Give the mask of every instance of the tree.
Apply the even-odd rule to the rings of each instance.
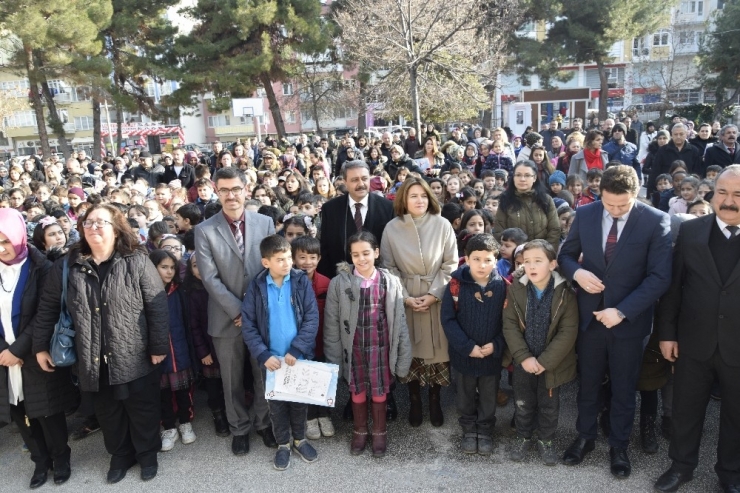
[[[25,73],[29,80],[31,104],[36,114],[38,129],[44,155],[50,154],[43,107],[44,101],[48,108],[48,124],[57,136],[65,158],[70,155],[62,120],[57,111],[53,92],[48,81],[68,73],[69,69],[79,59],[95,55],[101,51],[101,43],[97,40],[98,32],[110,22],[112,11],[110,0],[60,0],[52,2],[40,0],[4,0],[0,5],[0,26],[11,40],[15,48],[11,66],[19,73]]]
[[[371,84],[384,107],[382,111],[387,114],[410,114],[420,136],[422,113],[431,118],[442,118],[449,113],[447,109],[434,109],[449,102],[457,117],[462,111],[476,112],[487,100],[482,82],[485,77],[486,63],[495,52],[489,42],[496,38],[489,33],[510,31],[515,27],[503,13],[518,11],[514,0],[502,0],[494,4],[483,0],[461,0],[457,2],[438,0],[342,0],[336,4],[333,15],[335,21],[342,31],[341,37],[343,49],[372,75]]]
[[[14,115],[16,113],[28,109],[28,101],[17,97],[8,90],[0,90],[0,134],[4,134],[10,126],[8,122]]]
[[[178,61],[177,79],[182,82],[173,99],[184,106],[192,106],[196,96],[206,93],[212,94],[211,109],[218,111],[230,107],[231,98],[250,97],[258,86],[264,88],[279,137],[285,136],[285,128],[279,102],[272,86],[273,82],[289,81],[302,67],[301,54],[322,52],[322,43],[321,6],[318,0],[200,0],[195,7],[183,11],[197,23],[191,33],[176,40],[175,51]]]
[[[704,88],[714,92],[716,100],[714,119],[720,119],[723,111],[735,103],[740,92],[740,38],[740,33],[736,28],[740,20],[740,5],[736,2],[725,2],[724,9],[716,11],[712,28],[705,34],[705,41],[701,44],[699,58],[700,72],[704,74],[703,80]]]

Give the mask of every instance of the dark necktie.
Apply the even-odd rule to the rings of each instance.
[[[737,233],[740,228],[740,227],[736,226],[726,226],[726,228],[725,229],[730,232],[730,239],[734,237]]]
[[[241,225],[242,221],[233,221],[235,228],[234,237],[238,248],[240,252],[242,257],[244,256],[244,250],[245,252],[244,243],[244,237],[241,229]]]
[[[728,150],[730,155],[734,155],[735,149],[734,147],[729,147]]]
[[[355,204],[354,220],[356,227],[357,232],[360,232],[362,230],[363,226],[362,214],[361,213],[362,204],[358,203]]]
[[[617,244],[618,236],[618,218],[612,217],[613,222],[610,230],[608,234],[607,239],[604,250],[604,254],[606,263],[608,265],[611,259]]]

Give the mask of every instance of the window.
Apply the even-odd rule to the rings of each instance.
[[[155,85],[153,81],[149,81],[148,83],[147,81],[145,88],[148,97],[154,97],[155,95]]]
[[[37,122],[35,113],[32,109],[28,111],[22,111],[13,113],[10,117],[5,118],[5,122],[6,126],[11,127],[37,127]]]
[[[313,120],[313,117],[310,111],[306,110],[302,110],[301,113],[302,122],[307,122]]]
[[[261,98],[265,98],[266,96],[266,92],[264,88],[262,87],[258,87],[256,91],[256,97]]]
[[[293,95],[293,87],[292,83],[283,83],[283,95],[290,96],[288,95]]]
[[[617,68],[606,68],[605,70],[607,77],[608,81],[613,82],[614,82],[618,81],[619,69]]]
[[[724,8],[725,0],[718,0],[717,3],[717,8],[718,10],[722,10]]]
[[[266,113],[265,115],[258,117],[258,124],[261,125],[266,125],[270,123],[269,117]]]
[[[697,16],[703,16],[704,10],[704,4],[703,0],[693,0],[688,2],[688,10],[687,8],[688,13],[697,14]]]
[[[636,58],[639,57],[648,55],[648,51],[645,47],[645,38],[633,38],[632,52],[632,56]]]
[[[75,130],[93,130],[93,117],[84,116],[82,117],[75,117],[74,120]]]
[[[30,88],[30,84],[28,80],[4,81],[0,83],[0,91],[8,91],[8,96],[15,97],[28,97],[28,92]]]
[[[678,34],[678,45],[694,45],[696,37],[694,31],[680,31]]]
[[[60,120],[63,124],[65,124],[69,122],[69,118],[68,111],[67,109],[57,109],[57,113]]]
[[[340,108],[334,108],[333,115],[335,119],[341,119],[352,118],[357,115],[353,108],[344,108],[338,107]]]
[[[653,43],[652,41],[653,46],[669,46],[670,34],[668,30],[662,30],[653,34]]]
[[[87,101],[91,100],[91,91],[90,87],[84,86],[76,86],[75,91],[76,101]]]
[[[284,119],[286,123],[295,123],[296,121],[296,115],[294,111],[289,111],[284,113]]]
[[[222,126],[230,126],[230,119],[228,115],[218,115],[214,116],[208,116],[208,125],[210,128]]]
[[[667,99],[671,101],[675,104],[696,104],[700,103],[702,98],[702,92],[698,89],[680,89],[682,90],[670,91],[667,94]]]

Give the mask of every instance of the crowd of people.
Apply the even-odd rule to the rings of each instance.
[[[697,468],[705,406],[711,395],[722,400],[716,471],[725,492],[740,491],[740,418],[735,330],[740,322],[740,152],[735,125],[694,125],[677,117],[665,129],[630,116],[560,129],[557,121],[518,137],[505,128],[454,130],[444,140],[432,124],[420,135],[383,133],[379,140],[354,136],[237,142],[229,150],[216,141],[211,157],[177,148],[155,159],[148,151],[128,148],[99,164],[80,151],[63,163],[35,156],[0,170],[0,422],[15,422],[34,464],[30,487],[67,482],[73,469],[66,417],[76,412],[86,419],[70,438],[79,440],[101,429],[110,463],[106,481],[117,483],[138,463],[143,481],[158,475],[157,454],[197,440],[196,432],[229,437],[234,455],[248,454],[252,429],[275,452],[274,469],[286,470],[294,453],[308,463],[318,460],[320,438],[335,435],[331,408],[265,399],[265,374],[304,359],[336,364],[351,397],[339,414],[354,423],[349,453],[384,457],[388,446],[387,421],[398,419],[397,388],[408,387],[410,427],[445,424],[440,395],[453,385],[462,453],[487,456],[493,452],[497,408],[510,400],[499,384],[507,377],[514,393],[516,438],[506,445],[509,459],[523,462],[535,448],[543,464],[576,466],[591,452],[600,427],[610,443],[610,473],[621,480],[630,476],[629,441],[640,395],[640,442],[643,453],[657,453],[659,432],[670,441],[671,468],[655,482],[657,491],[676,491]],[[555,450],[561,385],[579,378],[577,436],[565,451]],[[50,353],[63,298],[75,327],[76,365],[56,367]],[[193,429],[195,389],[205,390],[214,429]]]

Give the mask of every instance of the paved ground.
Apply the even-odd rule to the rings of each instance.
[[[39,491],[70,492],[172,492],[307,491],[449,491],[453,490],[519,492],[653,492],[652,483],[669,465],[666,440],[660,439],[661,450],[656,456],[648,456],[639,451],[639,431],[634,429],[631,456],[634,471],[630,479],[622,481],[611,478],[608,467],[608,446],[603,438],[598,439],[596,448],[580,466],[572,468],[561,465],[550,467],[542,465],[534,452],[523,464],[513,463],[506,458],[506,446],[513,440],[509,425],[513,410],[512,402],[499,410],[495,439],[496,448],[492,457],[465,456],[459,450],[459,436],[452,388],[443,390],[446,424],[440,428],[434,428],[426,421],[421,428],[411,429],[405,420],[407,396],[405,387],[401,386],[397,393],[402,416],[389,426],[389,451],[385,459],[374,459],[368,455],[353,458],[348,452],[351,425],[336,418],[337,436],[313,442],[319,453],[319,462],[307,465],[294,455],[290,468],[284,472],[273,471],[271,464],[273,451],[265,448],[257,436],[252,436],[250,453],[244,457],[234,457],[230,451],[230,438],[215,437],[203,391],[196,394],[198,415],[193,425],[199,439],[186,447],[179,442],[171,452],[159,454],[159,474],[155,480],[145,484],[140,481],[138,467],[133,468],[122,482],[116,485],[106,485],[105,478],[109,460],[99,433],[79,442],[72,442],[72,476],[67,484],[57,488],[51,481]],[[27,453],[21,452],[21,438],[12,426],[0,429],[0,492],[26,491],[33,466]],[[700,465],[692,482],[682,487],[681,492],[712,492],[721,490],[713,470],[718,424],[719,402],[709,403]],[[561,453],[574,437],[576,385],[572,383],[563,389],[558,447]],[[79,424],[80,419],[73,419],[71,425]],[[347,402],[344,394],[339,402]]]

